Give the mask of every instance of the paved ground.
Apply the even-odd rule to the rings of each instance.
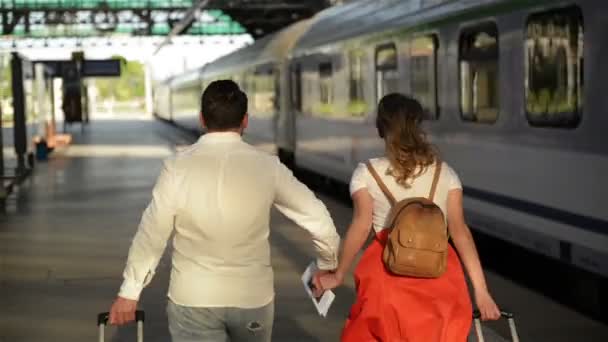
[[[162,123],[152,121],[125,120],[121,121],[96,121],[83,133],[75,130],[74,143],[70,148],[54,153],[51,162],[38,165],[34,175],[9,201],[6,215],[0,215],[0,342],[96,341],[95,314],[108,310],[121,281],[121,275],[129,245],[142,211],[149,200],[151,188],[159,171],[161,159],[171,154],[175,146],[190,143],[192,139]],[[337,299],[327,319],[319,318],[304,293],[299,276],[313,256],[307,234],[276,213],[272,222],[272,252],[277,296],[274,341],[336,341],[354,295],[354,287],[351,280],[337,292]],[[608,341],[608,327],[590,320],[543,297],[489,272],[489,283],[499,302],[506,303],[518,313],[520,333],[523,341]],[[169,261],[165,256],[152,283],[145,291],[140,305],[147,311],[146,341],[168,341],[165,311]],[[350,210],[343,203],[321,196],[329,208],[342,234],[350,220]],[[133,328],[107,328],[112,341],[132,341]],[[503,340],[490,329],[491,340]],[[506,336],[506,329],[491,325],[501,334]]]
[[[121,281],[121,274],[128,248],[143,209],[149,200],[151,188],[159,171],[161,159],[171,154],[175,145],[188,143],[180,134],[162,123],[147,121],[123,121],[119,122],[97,122],[84,134],[75,133],[73,146],[64,151],[57,151],[49,163],[39,164],[35,174],[8,203],[8,213],[0,219],[0,342],[75,341],[92,341],[96,339],[95,314],[108,309]],[[335,309],[327,320],[319,318],[304,293],[298,277],[313,256],[306,233],[276,214],[273,218],[272,251],[276,275],[277,301],[275,339],[279,341],[336,341],[350,299],[347,291],[340,295]],[[146,341],[168,341],[165,310],[169,260],[165,257],[153,282],[144,292],[141,304],[147,313]],[[113,341],[128,341],[133,329],[107,329]],[[348,210],[341,205],[331,210],[343,218],[348,217]]]

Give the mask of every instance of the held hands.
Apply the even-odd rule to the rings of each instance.
[[[496,320],[501,317],[501,313],[498,307],[489,293],[488,290],[482,290],[478,291],[475,291],[475,297],[478,309],[481,314],[481,318],[483,321],[490,320]]]
[[[337,272],[333,271],[318,271],[313,277],[313,284],[314,286],[313,293],[316,297],[320,297],[324,292],[324,291],[333,289],[339,286],[343,283],[343,276]]]
[[[113,325],[123,325],[127,323],[131,322],[135,320],[135,314],[137,307],[137,301],[124,298],[118,296],[112,305],[110,312],[109,319],[109,323]]]

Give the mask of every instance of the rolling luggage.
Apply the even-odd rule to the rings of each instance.
[[[99,331],[99,342],[104,342],[105,336],[104,337],[105,331],[105,327],[107,324],[109,317],[109,312],[105,312],[98,315],[97,323]],[[143,324],[145,319],[145,315],[144,311],[136,311],[137,335],[137,342],[143,342]]]
[[[509,326],[510,330],[511,338],[513,342],[519,342],[519,337],[516,328],[513,314],[505,311],[501,311],[501,317],[507,319]],[[480,318],[481,318],[481,313],[476,309],[473,314],[475,330],[476,335],[478,342],[484,342],[484,338],[482,330]]]

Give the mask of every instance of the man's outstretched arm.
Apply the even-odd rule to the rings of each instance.
[[[337,258],[340,242],[340,238],[336,231],[333,221],[325,205],[316,197],[312,191],[294,177],[291,171],[277,160],[277,184],[275,198],[275,205],[283,214],[303,228],[311,234],[316,252],[318,253],[317,264],[320,270],[334,270],[337,266]]]
[[[124,280],[117,297],[110,311],[109,324],[123,324],[134,320],[138,300],[143,289],[150,281],[166,246],[167,241],[173,229],[175,213],[175,201],[174,194],[176,185],[173,179],[175,176],[171,169],[173,161],[169,159],[163,163],[163,168],[154,187],[152,199],[144,212],[137,232],[132,242],[123,276]]]

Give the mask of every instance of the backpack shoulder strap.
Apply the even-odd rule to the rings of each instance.
[[[373,177],[380,188],[389,201],[389,202],[393,207],[396,203],[396,199],[395,198],[389,190],[388,188],[382,180],[372,165],[370,161],[367,161],[366,164],[368,170]]]
[[[429,196],[429,200],[432,201],[434,200],[434,195],[435,197],[436,190],[442,167],[442,161],[438,158],[437,157],[435,171],[433,180]]]

